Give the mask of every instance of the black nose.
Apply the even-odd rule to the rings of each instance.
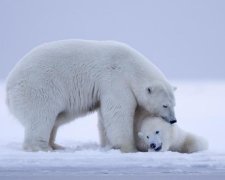
[[[162,148],[162,143],[160,146],[155,149],[155,151],[160,151]]]
[[[156,144],[152,143],[150,144],[150,148],[154,149],[156,146]]]
[[[172,121],[171,119],[170,124],[173,124],[177,122],[177,120],[175,119],[173,120]]]

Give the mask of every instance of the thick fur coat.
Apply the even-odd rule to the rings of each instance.
[[[97,110],[99,114],[99,125],[112,147],[120,148],[124,152],[129,152],[136,151],[133,133],[133,121],[136,108],[141,107],[154,116],[158,116],[163,117],[165,121],[171,122],[175,121],[174,110],[175,103],[173,93],[173,89],[159,69],[146,58],[134,49],[122,43],[107,41],[64,40],[44,44],[37,47],[32,50],[21,59],[8,76],[7,85],[7,102],[10,112],[25,126],[25,131],[24,148],[29,151],[48,150],[60,148],[54,143],[58,127],[88,113]],[[102,139],[103,146],[106,140]]]

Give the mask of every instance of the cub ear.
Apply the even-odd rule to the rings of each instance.
[[[144,136],[145,135],[141,132],[138,132],[138,137],[142,139]]]

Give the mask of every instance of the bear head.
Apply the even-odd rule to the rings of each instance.
[[[171,124],[176,123],[175,113],[174,111],[175,103],[174,90],[177,89],[173,87],[167,83],[163,82],[154,82],[152,83],[147,83],[139,88],[136,96],[137,98],[138,105],[139,105],[144,108],[147,112],[149,112],[151,116],[158,117],[160,117]]]
[[[138,139],[137,148],[142,151],[151,151],[155,152],[164,151],[170,150],[169,149],[171,142],[173,133],[173,129],[174,125],[172,125],[166,122],[161,118],[155,117],[146,117],[141,123],[140,121],[141,125],[138,127],[141,128],[137,130],[138,134]]]

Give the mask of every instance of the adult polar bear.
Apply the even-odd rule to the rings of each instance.
[[[141,54],[124,44],[116,42],[108,41],[64,40],[44,44],[35,48],[24,57],[15,67],[9,75],[7,82],[7,103],[11,112],[25,126],[25,133],[24,146],[25,150],[32,151],[57,149],[59,147],[54,143],[57,130],[59,126],[99,108],[99,121],[105,132],[110,143],[113,147],[120,148],[122,152],[129,152],[136,151],[133,134],[133,120],[136,107],[141,107],[153,115],[162,117],[167,121],[171,123],[175,123],[174,108],[175,103],[174,101],[173,88],[168,82],[160,70]]]

